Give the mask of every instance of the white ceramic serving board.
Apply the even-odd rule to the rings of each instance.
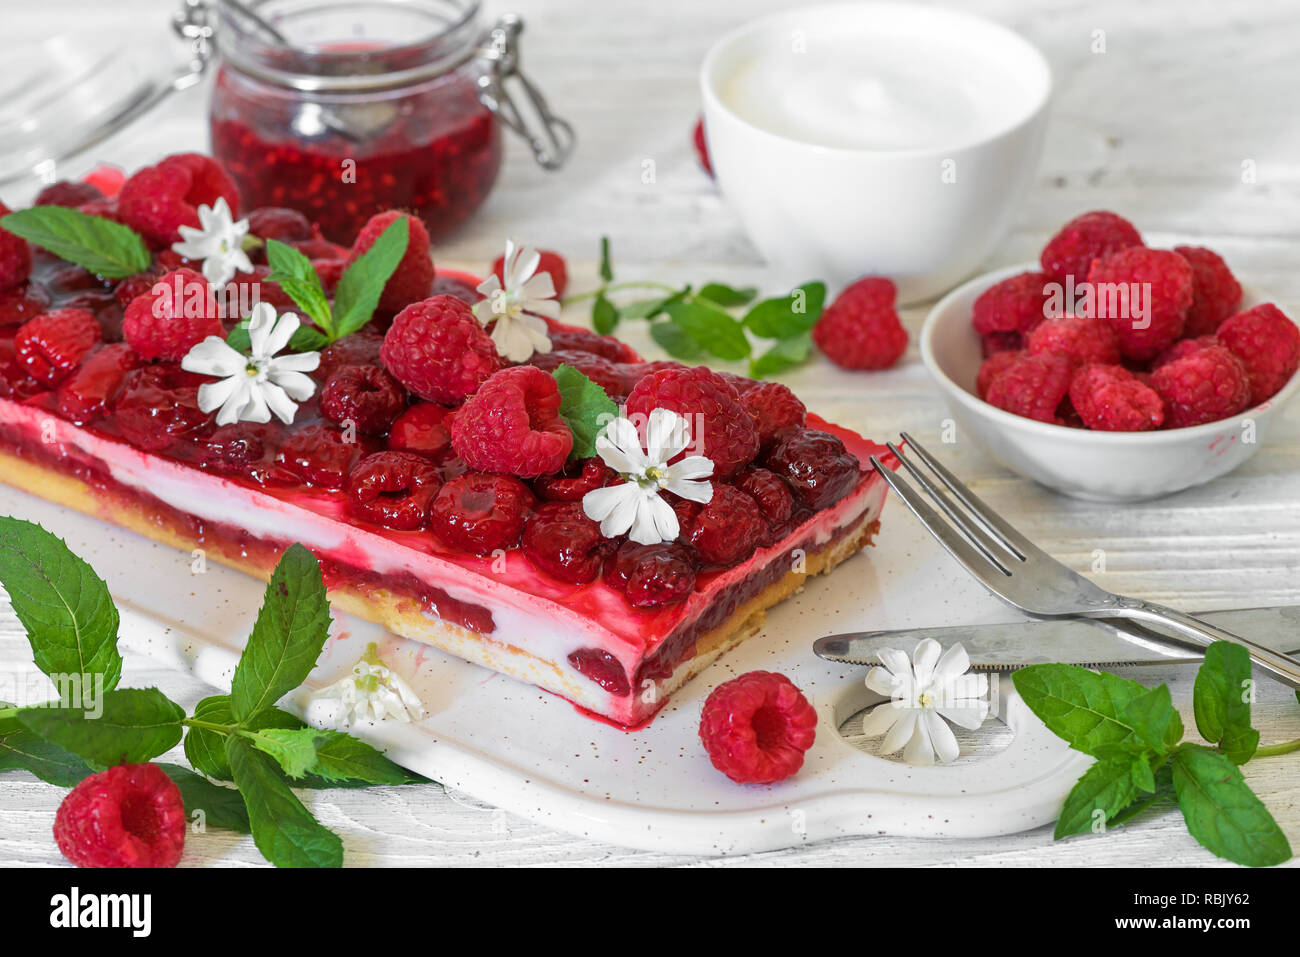
[[[771,612],[765,629],[679,691],[650,726],[631,734],[583,716],[564,700],[345,615],[337,616],[330,641],[307,686],[319,688],[345,674],[370,641],[378,641],[383,659],[417,689],[428,715],[415,726],[390,722],[351,729],[402,764],[469,795],[549,826],[609,843],[681,854],[719,855],[766,851],[845,836],[880,834],[935,837],[986,837],[1037,827],[1054,819],[1067,792],[1091,761],[1048,733],[1003,680],[1002,711],[1013,733],[1007,746],[989,755],[965,755],[952,766],[916,768],[861,752],[841,737],[836,728],[867,701],[862,669],[823,662],[810,652],[811,641],[824,634],[846,630],[1008,620],[1013,616],[963,573],[903,508],[886,506],[879,543]],[[195,575],[192,556],[1,485],[0,512],[35,521],[62,537],[106,579],[122,611],[121,643],[186,670],[218,688],[225,688],[261,600],[264,583],[213,563]],[[716,684],[755,668],[782,671],[808,695],[823,716],[816,741],[798,775],[775,786],[737,786],[711,767],[696,733],[701,702]],[[991,737],[1006,739],[1005,730],[986,725]],[[301,712],[301,701],[289,699],[288,708]]]

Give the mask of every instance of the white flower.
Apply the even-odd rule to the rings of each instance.
[[[199,408],[206,413],[221,407],[215,423],[225,425],[240,421],[268,423],[272,412],[287,424],[292,422],[299,402],[306,400],[315,391],[315,382],[304,373],[316,370],[320,361],[319,352],[305,352],[276,357],[275,353],[285,348],[300,325],[300,318],[292,312],[278,316],[269,302],[255,305],[249,318],[250,356],[245,356],[217,336],[210,336],[194,346],[181,362],[182,368],[191,372],[220,377],[222,381],[200,385],[198,392]]]
[[[683,417],[668,409],[655,409],[649,414],[646,431],[648,448],[643,452],[636,427],[625,417],[612,419],[595,440],[596,451],[607,465],[623,475],[626,482],[590,491],[582,500],[586,516],[601,523],[601,534],[611,539],[628,531],[631,541],[646,545],[676,540],[680,531],[675,511],[659,494],[665,490],[692,501],[707,503],[712,499],[712,484],[701,480],[713,475],[714,464],[708,457],[690,456],[672,465],[665,464],[686,448],[689,442],[687,423]]]
[[[422,705],[414,691],[384,664],[378,655],[376,643],[369,643],[365,653],[356,663],[348,676],[310,696],[309,716],[321,722],[346,726],[362,721],[380,721],[393,719],[406,723],[420,718],[423,713]],[[319,707],[318,703],[334,703],[333,709]]]
[[[879,752],[887,755],[904,748],[903,759],[912,765],[933,765],[936,755],[941,762],[948,763],[958,758],[959,745],[944,719],[966,729],[977,729],[988,716],[987,675],[969,673],[970,659],[961,643],[954,644],[940,657],[942,648],[935,640],[927,638],[918,643],[910,662],[903,651],[883,648],[878,654],[884,667],[873,668],[865,678],[867,687],[877,693],[890,696],[892,700],[873,709],[864,719],[863,734],[868,737],[886,735]]]
[[[251,273],[254,268],[242,246],[243,239],[249,229],[247,219],[235,221],[225,199],[221,196],[212,207],[202,204],[197,207],[201,229],[183,225],[178,228],[183,241],[172,244],[172,250],[191,260],[203,260],[202,274],[215,287],[219,289],[231,280],[237,271]]]
[[[536,352],[545,354],[552,350],[544,317],[558,319],[560,307],[551,275],[547,272],[537,273],[541,255],[530,246],[517,247],[512,240],[507,240],[501,280],[494,274],[482,282],[476,290],[486,298],[473,306],[474,315],[485,325],[493,322],[491,337],[500,355],[513,362],[525,362]]]

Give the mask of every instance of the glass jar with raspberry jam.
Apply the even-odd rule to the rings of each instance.
[[[435,241],[453,231],[483,203],[497,178],[502,159],[501,122],[528,137],[539,164],[558,167],[573,144],[570,127],[550,113],[539,93],[518,71],[519,19],[508,16],[486,31],[480,23],[478,0],[216,0],[215,39],[221,56],[211,99],[211,150],[240,188],[244,209],[275,205],[297,209],[317,223],[328,240],[348,245],[371,214],[399,207],[420,214]],[[508,78],[532,104],[526,115],[516,108],[505,85]]]

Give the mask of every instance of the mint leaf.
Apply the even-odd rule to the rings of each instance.
[[[1182,739],[1184,730],[1180,715],[1172,705],[1170,693],[1167,686],[1163,684],[1136,697],[1121,709],[1120,720],[1133,728],[1135,739],[1143,746],[1161,755],[1169,754]]]
[[[1013,673],[1013,684],[1028,707],[1053,733],[1067,741],[1074,749],[1096,756],[1114,756],[1112,749],[1132,747],[1133,727],[1119,717],[1129,703],[1147,693],[1147,689],[1139,683],[1104,673],[1096,673],[1075,665],[1043,664],[1030,666]]]
[[[1200,734],[1209,742],[1216,745],[1237,765],[1243,764],[1253,756],[1259,744],[1259,732],[1251,727],[1251,707],[1247,695],[1251,674],[1250,656],[1245,648],[1230,642],[1218,641],[1209,646],[1195,679],[1193,699],[1195,719]]]
[[[606,283],[613,281],[613,272],[611,259],[610,242],[608,236],[602,236],[600,242],[601,253],[600,257],[599,272],[600,278]]]
[[[652,339],[671,356],[676,359],[687,360],[697,359],[704,353],[704,349],[686,329],[671,322],[659,322],[650,325],[649,330]]]
[[[192,718],[207,723],[224,726],[240,726],[249,731],[259,731],[269,728],[297,729],[305,726],[303,722],[293,715],[278,708],[266,708],[244,722],[237,722],[229,694],[205,698],[195,707]],[[185,735],[184,748],[186,756],[192,766],[210,778],[226,781],[233,779],[225,754],[225,740],[228,735],[211,729],[191,725]]]
[[[1159,804],[1172,803],[1176,801],[1172,780],[1172,768],[1167,762],[1154,772],[1153,787],[1149,793],[1141,794],[1131,803],[1113,816],[1109,822],[1112,827],[1122,825],[1150,808]]]
[[[1269,811],[1247,786],[1238,767],[1226,756],[1196,745],[1190,745],[1176,753],[1171,760],[1175,792],[1189,831],[1200,844],[1218,856],[1245,866],[1270,866],[1284,862],[1292,856],[1289,843]]]
[[[273,759],[256,749],[248,739],[233,734],[226,739],[226,757],[235,783],[244,797],[255,845],[267,860],[279,867],[339,867],[342,863],[343,850],[340,839],[317,821],[311,813],[292,792],[287,781]]]
[[[319,277],[310,261],[303,253],[278,240],[268,240],[266,246],[267,258],[272,270],[266,281],[277,283],[314,323],[329,335],[335,331],[330,307]]]
[[[805,362],[811,353],[812,344],[811,335],[805,332],[790,338],[780,340],[766,352],[751,361],[749,365],[749,375],[754,378],[764,378]]]
[[[213,783],[190,769],[172,763],[158,762],[159,767],[170,777],[180,790],[186,812],[191,818],[196,811],[202,812],[205,824],[244,833],[250,833],[251,827],[243,798],[238,790]]]
[[[8,214],[0,220],[0,227],[45,249],[56,256],[106,278],[120,279],[142,272],[150,267],[152,258],[142,238],[128,227],[105,218],[86,214],[75,209],[56,206],[37,206]]]
[[[111,690],[119,679],[123,660],[116,646],[119,616],[104,581],[58,537],[30,522],[5,516],[0,517],[0,581],[8,592],[16,615],[27,633],[37,666],[60,686],[67,677],[103,675],[103,690]]]
[[[422,777],[406,771],[368,744],[343,732],[308,727],[300,729],[272,729],[250,736],[255,746],[275,759],[290,778],[299,779],[311,774],[331,783],[354,782],[375,785],[400,785],[428,781]]]
[[[318,732],[313,728],[291,730],[270,730],[259,732],[241,732],[259,750],[273,758],[287,776],[293,779],[303,778],[316,764],[316,739]]]
[[[700,301],[681,301],[670,304],[666,310],[671,321],[686,332],[707,351],[719,358],[730,360],[742,359],[750,356],[751,348],[740,322],[719,308]]]
[[[609,335],[617,325],[620,317],[619,312],[607,298],[602,291],[595,298],[592,309],[592,323],[595,331],[603,335]]]
[[[577,459],[595,456],[595,440],[607,423],[618,416],[618,407],[602,388],[573,367],[562,364],[552,372],[560,391],[561,397],[560,414],[569,427],[573,437],[573,448],[569,457]]]
[[[683,300],[691,292],[691,287],[688,285],[670,295],[635,301],[618,308],[620,319],[650,319],[662,313],[672,304]]]
[[[334,338],[340,338],[357,331],[367,324],[373,316],[385,286],[405,254],[409,243],[410,217],[402,216],[390,223],[367,251],[345,269],[338,283],[334,301]]]
[[[765,300],[755,305],[742,319],[744,327],[761,338],[785,339],[810,331],[822,313],[827,288],[823,282],[810,282],[797,287],[790,295]]]
[[[1081,777],[1067,796],[1057,821],[1053,839],[1059,839],[1093,830],[1097,811],[1102,811],[1101,820],[1107,823],[1119,812],[1129,805],[1137,795],[1138,790],[1133,778],[1131,763],[1124,760],[1114,759],[1097,762]]]
[[[255,625],[234,673],[230,697],[234,716],[242,721],[272,705],[303,682],[323,650],[331,620],[320,568],[314,556],[303,545],[295,543],[286,550],[272,574]]]
[[[45,782],[64,787],[73,787],[92,772],[84,760],[26,729],[16,717],[0,718],[0,772],[11,770],[26,770]],[[12,707],[0,702],[0,708]]]
[[[722,283],[707,283],[697,292],[697,297],[705,299],[719,306],[729,308],[747,304],[757,296],[757,289],[753,287],[746,287],[738,289]]]
[[[35,706],[17,711],[17,719],[32,732],[65,750],[100,765],[145,762],[167,751],[181,740],[184,711],[155,688],[143,689],[119,689],[103,693],[93,709]]]

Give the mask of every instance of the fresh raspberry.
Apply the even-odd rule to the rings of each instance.
[[[181,857],[188,823],[180,790],[159,766],[150,763],[118,765],[85,778],[65,796],[57,812],[53,829],[55,840],[62,854],[77,867],[110,868],[151,868],[174,867]]]
[[[371,444],[362,436],[358,436],[356,441],[349,442],[343,432],[332,425],[317,424],[307,426],[292,433],[279,450],[276,460],[288,471],[310,485],[331,489],[342,488],[359,458],[369,450]]]
[[[693,591],[696,579],[696,565],[689,549],[678,543],[663,543],[645,546],[626,540],[607,563],[604,582],[624,595],[631,606],[641,608],[659,607],[684,601]]]
[[[984,360],[978,372],[976,382],[976,394],[982,399],[986,398],[988,388],[993,379],[1018,359],[1027,354],[1024,350],[1019,351],[1005,351],[995,353]]]
[[[806,408],[788,387],[776,382],[760,382],[745,391],[740,397],[742,406],[749,412],[757,429],[761,447],[768,447],[785,431],[803,425],[806,420]]]
[[[416,530],[427,524],[430,506],[441,485],[438,470],[428,459],[415,453],[396,451],[381,451],[363,458],[349,474],[346,486],[352,513],[360,518],[391,528],[402,530]]]
[[[335,371],[346,366],[376,365],[380,363],[380,351],[383,344],[383,336],[363,330],[344,337],[325,347],[321,352],[320,364],[312,374],[320,383],[326,382]]]
[[[37,380],[50,387],[56,386],[71,374],[102,338],[102,331],[93,314],[81,309],[64,308],[44,313],[24,323],[15,334],[16,359]]]
[[[1183,334],[1188,337],[1197,337],[1214,333],[1220,324],[1238,310],[1243,290],[1225,262],[1216,252],[1202,247],[1178,246],[1173,249],[1186,260],[1192,268],[1194,284],[1193,303],[1189,309]]]
[[[767,536],[769,530],[754,500],[744,492],[730,485],[718,484],[713,487],[712,498],[681,531],[681,538],[692,546],[703,563],[728,566],[737,564],[749,558],[757,547]]]
[[[713,766],[737,783],[771,784],[789,778],[802,767],[805,753],[815,740],[818,719],[815,711],[797,687],[783,675],[765,671],[753,671],[719,685],[710,693],[702,709],[699,734]]]
[[[270,453],[274,453],[287,434],[283,426],[279,422],[257,423],[242,421],[219,427],[203,440],[198,451],[198,462],[203,466],[226,475],[239,475],[255,479],[259,477],[258,472]]]
[[[388,438],[388,446],[393,449],[419,453],[436,462],[441,462],[452,454],[450,429],[447,417],[450,410],[433,403],[421,402],[412,406],[399,416],[392,425]]]
[[[1025,272],[1000,281],[984,291],[972,304],[972,325],[982,337],[1004,334],[1014,348],[1020,348],[1023,338],[1045,320],[1049,310],[1047,289],[1048,277],[1040,272]]]
[[[756,502],[772,533],[778,532],[789,520],[794,508],[793,496],[788,485],[774,473],[761,467],[750,467],[743,472],[735,479],[735,486]],[[768,534],[760,544],[770,544],[775,534]]]
[[[385,286],[378,305],[379,310],[386,313],[395,313],[411,304],[424,301],[429,297],[436,270],[431,256],[429,236],[424,224],[419,218],[396,210],[390,210],[371,217],[361,229],[348,256],[349,264],[355,261],[370,248],[388,226],[400,217],[406,217],[409,225],[408,243],[405,253]]]
[[[126,344],[118,343],[105,346],[91,353],[80,366],[58,388],[56,402],[60,415],[78,425],[88,424],[102,417],[112,406],[129,372],[141,366],[143,360]]]
[[[616,364],[616,368],[622,380],[622,387],[620,394],[625,395],[629,394],[641,380],[658,372],[669,370],[684,370],[689,368],[682,363],[671,360],[661,360],[652,362],[628,362]],[[721,373],[717,373],[727,381],[732,381]],[[736,388],[738,396],[741,391]]]
[[[697,121],[693,130],[692,140],[697,157],[703,169],[712,178],[714,175],[707,143],[703,117],[701,116]]]
[[[88,203],[103,201],[106,197],[95,185],[85,182],[60,180],[43,188],[37,195],[33,205],[38,206],[49,205],[76,208]]]
[[[319,236],[314,236],[307,239],[296,241],[290,244],[310,260],[342,260],[347,263],[352,251],[347,247],[332,242]],[[428,291],[426,290],[423,295],[428,296]]]
[[[1135,246],[1112,254],[1094,263],[1087,277],[1096,297],[1097,318],[1107,321],[1117,333],[1120,350],[1124,357],[1137,360],[1152,359],[1182,336],[1194,293],[1193,272],[1187,261],[1175,252]],[[1141,289],[1137,296],[1140,302],[1133,302],[1133,293]]]
[[[540,476],[531,482],[534,493],[543,501],[578,502],[589,492],[608,485],[617,480],[620,475],[597,458],[587,458],[578,463],[570,463],[558,474]]]
[[[519,479],[509,476],[470,472],[452,479],[442,486],[432,505],[430,523],[434,534],[450,547],[481,555],[489,554],[497,549],[507,549],[516,545],[533,502],[532,492]]]
[[[133,445],[145,451],[158,452],[166,450],[177,441],[194,435],[208,423],[210,416],[199,409],[197,396],[198,386],[205,378],[175,368],[155,365],[142,367],[127,374],[114,407],[112,421],[123,437]]]
[[[1208,346],[1162,366],[1151,374],[1151,386],[1165,401],[1167,425],[1174,428],[1193,426],[1222,419],[1236,414],[1249,407],[1251,396],[1250,380],[1245,368],[1231,352],[1220,346]]]
[[[981,356],[986,359],[1002,353],[1024,351],[1027,345],[1027,336],[1019,332],[996,332],[981,336]]]
[[[616,338],[583,329],[571,327],[546,318],[548,333],[554,351],[590,353],[615,363],[631,362],[638,361],[634,349]]]
[[[640,380],[627,398],[626,407],[629,416],[638,416],[643,424],[654,409],[663,408],[676,412],[687,420],[692,440],[684,454],[705,456],[713,461],[713,480],[726,479],[755,459],[759,449],[758,432],[749,413],[740,402],[739,396],[731,385],[711,370],[701,366],[685,370],[669,369],[655,373]]]
[[[490,337],[465,303],[450,296],[437,296],[408,306],[397,315],[387,333],[380,354],[384,365],[412,392],[424,399],[446,405],[458,405],[503,366]]]
[[[718,371],[718,375],[734,387],[738,395],[744,396],[747,392],[765,383],[748,377],[725,371]]]
[[[0,292],[16,287],[28,279],[32,268],[32,259],[30,247],[26,241],[14,234],[0,227]],[[11,210],[0,202],[0,218],[9,214]]]
[[[546,273],[550,274],[555,291],[555,298],[562,297],[567,287],[567,270],[565,261],[561,255],[553,251],[537,249],[540,261],[535,274]],[[492,264],[491,271],[503,284],[504,256],[500,256]]]
[[[549,373],[557,369],[562,365],[567,365],[575,369],[602,388],[611,398],[620,399],[626,395],[625,383],[616,363],[597,355],[588,352],[565,350],[556,350],[549,353],[536,353],[528,359],[528,364]]]
[[[1231,317],[1218,327],[1216,339],[1240,360],[1247,370],[1251,384],[1251,405],[1261,404],[1281,390],[1300,367],[1300,329],[1273,304],[1267,302]]]
[[[28,281],[11,289],[0,293],[0,327],[16,325],[23,323],[47,310],[52,302],[44,286]]]
[[[906,351],[908,338],[895,309],[896,288],[891,279],[868,277],[858,280],[846,288],[822,314],[812,331],[812,338],[822,352],[837,365],[851,370],[877,370],[892,367]]]
[[[225,171],[215,160],[197,153],[182,153],[168,156],[154,166],[142,168],[125,181],[117,200],[118,212],[124,222],[157,246],[168,246],[179,239],[179,227],[184,225],[196,228],[200,226],[197,209],[200,205],[214,206],[218,198],[224,197],[233,215],[237,217],[240,204],[238,190]]]
[[[553,501],[541,504],[525,526],[522,538],[522,549],[537,567],[555,577],[572,584],[585,584],[594,580],[600,575],[606,557],[616,544],[601,535],[599,524],[587,517],[580,502]]]
[[[1031,355],[1026,354],[1009,363],[991,379],[986,390],[985,401],[1008,412],[1044,422],[1055,423],[1058,419],[1057,410],[1068,391],[1074,367],[1070,359],[1055,354]]]
[[[273,239],[286,244],[310,239],[316,235],[311,222],[305,215],[296,210],[283,207],[260,207],[249,212],[247,216],[249,234],[265,241]]]
[[[341,424],[352,422],[357,430],[370,434],[385,434],[406,406],[406,392],[394,377],[378,365],[355,365],[341,367],[330,376],[321,393],[320,400],[321,415],[328,420]]]
[[[461,300],[471,307],[486,298],[477,291],[476,287],[460,279],[450,276],[436,275],[431,288],[431,296],[448,295]]]
[[[1090,317],[1068,316],[1042,323],[1029,334],[1027,341],[1028,352],[1033,355],[1046,354],[1062,355],[1069,359],[1077,366],[1093,363],[1118,364],[1121,358],[1116,332],[1108,323]]]
[[[1079,216],[1067,223],[1046,245],[1042,251],[1040,261],[1043,273],[1053,282],[1064,284],[1071,275],[1076,285],[1087,279],[1093,261],[1124,249],[1143,246],[1141,235],[1131,223],[1114,213],[1103,211],[1094,211]]]
[[[766,456],[766,467],[787,483],[798,501],[807,508],[818,511],[829,507],[842,498],[858,484],[862,473],[861,464],[856,456],[848,452],[839,437],[820,430],[801,428],[784,435]]]
[[[614,696],[623,697],[630,693],[631,683],[624,667],[617,657],[605,649],[597,648],[582,648],[570,653],[566,658],[577,672],[595,683]]]
[[[135,299],[150,292],[166,272],[156,263],[147,270],[121,280],[113,290],[113,296],[124,311]]]
[[[1133,432],[1160,428],[1165,419],[1164,404],[1160,396],[1120,365],[1091,364],[1083,366],[1075,374],[1071,382],[1069,393],[1070,402],[1085,426],[1093,430]]]
[[[1185,338],[1178,341],[1162,352],[1151,361],[1151,370],[1171,362],[1184,357],[1208,345],[1216,345],[1220,344],[1213,334],[1194,338]]]
[[[125,339],[139,355],[147,359],[164,359],[178,362],[196,345],[208,336],[224,337],[224,330],[218,314],[217,303],[205,278],[187,267],[164,275],[148,292],[134,299],[126,309],[122,329]]]
[[[561,470],[573,446],[573,435],[559,412],[561,401],[558,385],[552,376],[532,366],[523,365],[505,369],[490,378],[468,399],[458,412],[451,428],[452,444],[459,457],[472,469],[515,475],[526,478],[557,473]]]

